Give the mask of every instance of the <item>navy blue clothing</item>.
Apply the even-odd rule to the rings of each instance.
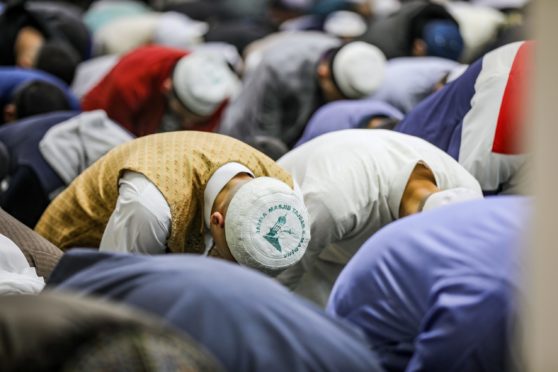
[[[3,107],[12,101],[15,90],[22,84],[34,80],[39,80],[54,84],[64,92],[70,105],[71,110],[80,110],[80,105],[77,98],[63,81],[52,75],[43,71],[31,69],[26,69],[15,67],[0,67],[0,107]]]
[[[274,280],[247,268],[221,260],[193,255],[140,256],[136,255],[100,253],[95,251],[77,249],[66,253],[50,277],[48,287],[100,296],[127,304],[164,318],[171,324],[187,333],[205,347],[230,371],[379,371],[375,356],[367,347],[361,334],[344,322],[328,317],[323,311],[292,294]]]
[[[0,140],[7,148],[10,160],[7,183],[7,188],[0,191],[0,206],[17,219],[29,227],[33,228],[50,201],[49,195],[65,185],[63,181],[45,160],[39,149],[39,143],[47,131],[55,125],[76,116],[79,112],[55,112],[30,117],[16,122],[0,126]]]
[[[461,132],[465,116],[471,108],[471,99],[475,93],[475,83],[482,68],[482,58],[469,67],[460,78],[448,84],[441,90],[430,96],[417,105],[394,129],[399,132],[417,136],[426,140],[443,150],[458,161],[461,142]]]
[[[368,240],[344,269],[334,286],[327,308],[328,313],[348,320],[364,331],[373,350],[377,352],[383,366],[392,371],[495,371],[523,370],[511,359],[518,308],[518,297],[521,293],[522,260],[520,243],[528,220],[529,200],[521,197],[494,197],[481,200],[456,204],[425,212],[392,223]]]

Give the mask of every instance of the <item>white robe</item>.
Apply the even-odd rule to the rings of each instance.
[[[293,150],[280,159],[278,163],[290,172],[302,190],[311,221],[311,239],[305,255],[300,263],[279,275],[279,280],[299,293],[319,303],[324,304],[335,279],[343,267],[366,240],[385,225],[399,218],[399,208],[403,193],[409,178],[417,163],[422,162],[432,170],[438,187],[442,190],[459,187],[468,189],[482,197],[482,192],[478,183],[467,171],[452,158],[441,150],[419,138],[385,130],[354,129],[335,132],[323,135]],[[296,285],[306,271],[301,283]]]

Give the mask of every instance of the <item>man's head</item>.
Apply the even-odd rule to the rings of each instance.
[[[43,44],[39,50],[33,65],[34,68],[45,71],[59,78],[67,84],[71,85],[73,81],[77,67],[80,62],[80,57],[71,47],[63,43],[50,41]]]
[[[360,41],[356,41],[345,44],[338,48],[327,51],[322,57],[317,68],[317,73],[319,85],[326,101],[329,102],[341,99],[357,99],[372,95],[382,82],[384,76],[385,58],[384,54],[376,47],[370,44]]]
[[[446,19],[434,19],[426,22],[413,40],[413,44],[411,48],[411,54],[414,56],[434,56],[454,60],[458,60],[464,48],[464,42],[460,32],[459,27],[454,21]]]
[[[304,254],[310,238],[310,227],[308,215],[302,197],[281,181],[267,177],[253,178],[246,174],[240,174],[228,183],[215,200],[210,219],[210,230],[215,242],[215,246],[210,254],[251,267],[271,275],[275,275],[298,262]]]
[[[171,78],[167,79],[164,86],[168,99],[168,108],[181,120],[183,129],[190,129],[205,122],[229,99],[236,93],[240,86],[239,80],[223,58],[213,53],[198,51],[181,58],[176,65]]]
[[[18,34],[14,47],[16,62],[16,66],[27,68],[34,68],[48,72],[64,81],[69,85],[72,83],[77,67],[80,61],[80,56],[68,45],[61,41],[47,41],[44,36],[36,28],[27,26],[22,28]]]
[[[70,110],[70,105],[67,97],[63,91],[53,84],[44,81],[34,80],[22,84],[17,88],[12,96],[11,102],[4,107],[4,122],[9,122],[31,116],[55,111]]]

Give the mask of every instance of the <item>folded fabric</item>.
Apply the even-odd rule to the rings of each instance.
[[[37,276],[35,269],[29,265],[23,254],[16,244],[4,235],[0,234],[0,295],[23,294],[32,294],[39,293],[45,285],[44,278]]]

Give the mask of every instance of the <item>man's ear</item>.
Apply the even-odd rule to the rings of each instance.
[[[17,112],[15,104],[11,103],[5,105],[3,114],[4,118],[4,122],[8,123],[17,120]]]
[[[163,87],[164,93],[170,93],[172,90],[172,79],[169,77],[163,81]]]
[[[320,62],[317,68],[317,73],[319,78],[328,78],[329,76],[329,68],[328,64],[324,62]]]
[[[424,40],[418,38],[413,41],[412,49],[411,52],[412,56],[427,56],[427,46]]]
[[[210,217],[210,223],[211,225],[215,225],[221,228],[224,228],[224,217],[220,212],[216,211],[217,212],[213,212]]]

